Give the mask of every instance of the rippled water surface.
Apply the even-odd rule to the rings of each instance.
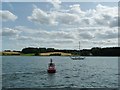
[[[85,88],[89,88],[93,87],[97,88],[101,87],[101,88],[105,87],[111,88],[111,87],[115,88],[118,87],[118,57],[86,57],[85,60],[76,61],[72,60],[68,57],[47,57],[31,56],[3,56],[2,59],[2,82],[3,87],[22,88],[59,88],[70,87]],[[57,72],[54,74],[48,74],[47,72],[47,68],[50,58],[54,59],[53,60],[56,65]]]

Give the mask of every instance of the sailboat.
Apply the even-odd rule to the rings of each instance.
[[[75,56],[73,57],[72,55],[71,59],[76,60],[84,60],[85,58],[85,57],[78,55],[80,56]],[[79,43],[79,55],[80,53],[80,41]]]

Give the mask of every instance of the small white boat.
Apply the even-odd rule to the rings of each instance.
[[[76,60],[84,60],[86,58],[84,57],[71,57],[71,59]]]
[[[82,56],[71,56],[70,58],[73,60],[84,60],[86,58]],[[80,53],[80,41],[79,43],[79,55]]]

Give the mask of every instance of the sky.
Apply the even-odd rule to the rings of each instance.
[[[89,49],[95,47],[117,47],[118,45],[118,3],[116,2],[62,2],[59,0],[50,0],[52,1],[44,2],[2,2],[2,8],[0,11],[0,18],[2,21],[2,26],[0,32],[0,37],[2,37],[2,50],[21,50],[26,47],[44,47],[48,48],[65,49],[79,49],[78,45],[80,40],[80,48],[83,49]]]

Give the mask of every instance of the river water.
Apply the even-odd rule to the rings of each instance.
[[[66,87],[73,88],[114,88],[118,88],[118,57],[87,57],[83,60],[71,60],[70,57],[66,57],[54,56],[49,57],[31,56],[3,56],[2,59],[2,87],[7,88],[68,88]],[[50,58],[52,58],[54,63],[55,63],[57,71],[55,74],[48,74],[47,71],[48,64],[50,60]]]

